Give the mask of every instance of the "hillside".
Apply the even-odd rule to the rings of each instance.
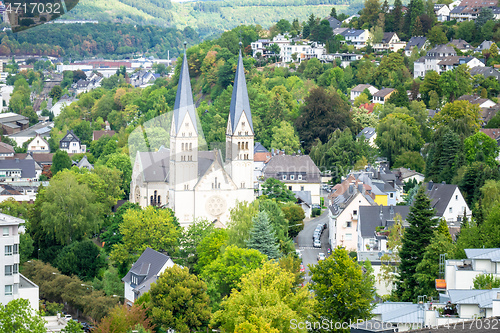
[[[81,0],[79,4],[63,17],[70,19],[95,19],[101,21],[109,21],[133,24],[150,25],[150,24],[167,27],[175,27],[179,29],[190,27],[197,31],[203,39],[230,29],[242,24],[258,24],[266,28],[274,24],[281,19],[292,20],[296,18],[303,22],[312,14],[321,17],[327,17],[332,7],[336,7],[338,12],[354,13],[358,11],[362,5],[361,0],[294,0],[285,2],[276,0],[244,0],[228,1],[230,0],[173,3],[168,0]]]

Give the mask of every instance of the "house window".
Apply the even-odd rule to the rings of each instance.
[[[18,264],[14,264],[13,267],[13,274],[18,274],[19,272],[18,268]]]
[[[5,276],[11,276],[12,274],[12,265],[6,265],[5,268]]]
[[[9,236],[9,227],[4,227],[3,230],[3,236]]]
[[[19,254],[19,250],[17,249],[19,249],[19,245],[18,244],[14,244],[13,247],[13,253],[14,255]]]
[[[458,195],[457,196],[456,194],[455,199],[458,200]]]
[[[394,193],[390,193],[390,198],[393,198],[394,197]]]
[[[298,180],[302,180],[302,175],[298,175]]]
[[[300,187],[301,191],[304,191],[304,186],[302,186]]]
[[[292,186],[290,186],[288,187],[290,191],[292,190]]]
[[[449,208],[449,213],[452,213],[452,207]]]
[[[347,233],[345,236],[345,240],[347,241],[351,241],[352,239],[352,233]]]
[[[292,174],[290,177],[290,180],[294,180],[295,178],[294,174],[293,176]]]
[[[349,228],[353,227],[352,226],[352,221],[347,221],[346,223],[346,227]]]
[[[5,285],[5,296],[9,296],[13,295],[13,286],[11,285]]]
[[[5,256],[11,256],[12,254],[12,245],[6,245],[5,248]]]
[[[286,180],[287,178],[286,174],[285,176],[284,174],[282,177],[283,180]]]

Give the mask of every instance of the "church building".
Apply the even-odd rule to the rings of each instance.
[[[182,226],[186,227],[198,218],[205,218],[223,228],[229,220],[229,212],[239,202],[252,202],[254,198],[253,180],[254,132],[246,83],[242,56],[240,51],[234,84],[226,133],[225,162],[220,150],[203,151],[199,149],[199,141],[201,130],[196,120],[196,111],[193,99],[186,54],[184,54],[170,129],[170,148],[163,148],[156,152],[137,152],[133,168],[130,196],[130,202],[139,203],[142,207],[153,205],[171,208]]]

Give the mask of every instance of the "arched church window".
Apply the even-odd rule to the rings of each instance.
[[[245,149],[248,150],[249,149],[248,146],[248,142],[246,142],[245,145]]]
[[[151,194],[150,199],[150,205],[154,205],[154,198]]]
[[[192,151],[192,143],[190,143],[189,146],[189,150]]]
[[[160,207],[161,203],[161,196],[158,196],[157,201],[157,202]]]

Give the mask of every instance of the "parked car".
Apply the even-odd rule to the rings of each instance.
[[[319,253],[317,257],[317,259],[318,261],[323,260],[326,258],[324,253]]]
[[[323,231],[324,230],[327,228],[327,223],[325,222],[318,224],[318,228],[320,225]]]
[[[300,272],[305,272],[305,268],[303,264],[301,264],[300,267]]]
[[[72,320],[72,316],[70,314],[67,314],[63,317],[67,320],[66,321],[70,322],[68,321]]]
[[[312,207],[314,209],[321,209],[320,205],[316,204],[313,204]]]
[[[296,253],[298,257],[298,258],[302,258],[302,254],[300,249],[299,251],[297,248]]]
[[[315,239],[319,239],[321,236],[321,231],[317,230],[315,230],[313,234],[313,242],[314,240]]]
[[[319,239],[315,239],[313,243],[313,247],[318,248],[322,247],[321,246],[321,241]]]

